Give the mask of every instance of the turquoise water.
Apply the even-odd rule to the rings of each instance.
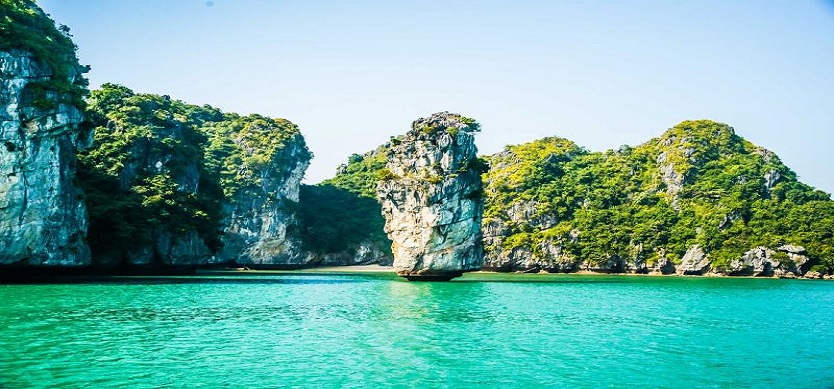
[[[121,279],[111,281],[45,285],[0,285],[0,387],[162,387],[264,387],[287,386],[322,387],[459,387],[480,386],[503,387],[831,387],[834,383],[834,282],[796,280],[556,275],[469,275],[451,283],[410,283],[385,274],[327,275],[259,275]]]

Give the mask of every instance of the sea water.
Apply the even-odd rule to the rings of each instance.
[[[0,387],[383,387],[780,387],[831,387],[834,383],[834,282],[800,280],[617,276],[470,274],[448,283],[412,283],[388,274],[249,274],[241,275],[208,275],[188,277],[114,278],[60,284],[0,285]]]

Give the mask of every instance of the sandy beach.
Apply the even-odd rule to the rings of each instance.
[[[389,266],[384,266],[373,264],[371,265],[339,266],[331,266],[311,268],[307,268],[298,270],[304,272],[312,272],[335,273],[365,273],[390,272],[394,272],[393,267]]]

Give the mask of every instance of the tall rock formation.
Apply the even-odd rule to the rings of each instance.
[[[31,2],[4,3],[0,23],[0,265],[77,266],[89,264],[90,254],[85,239],[87,224],[83,195],[74,184],[76,150],[88,144],[89,133],[82,129],[81,97],[86,93],[85,67],[79,66],[72,43],[66,35],[55,28],[54,23]]]
[[[473,133],[480,129],[474,120],[443,111],[414,121],[411,130],[403,136],[392,140],[383,180],[377,185],[377,194],[385,221],[385,231],[393,242],[394,268],[398,274],[410,280],[447,280],[459,276],[464,272],[480,269],[483,259],[483,249],[481,241],[481,223],[483,208],[481,174],[484,169],[483,163],[477,156]]]

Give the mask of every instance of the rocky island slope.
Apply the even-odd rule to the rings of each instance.
[[[68,28],[56,25],[32,0],[3,1],[0,6],[0,137],[4,151],[0,157],[0,265],[22,269],[34,266],[60,268],[77,267],[81,271],[160,271],[218,263],[233,263],[258,267],[299,267],[309,262],[311,257],[302,251],[298,223],[299,186],[311,156],[297,127],[287,120],[254,115],[244,116],[226,113],[209,106],[194,106],[163,95],[138,94],[123,86],[106,84],[88,96],[87,82],[81,75],[89,69],[78,64]]]
[[[384,146],[363,155],[355,154],[350,157],[348,163],[339,167],[337,176],[316,185],[302,185],[300,214],[301,218],[301,234],[303,246],[309,257],[311,265],[356,265],[373,264],[390,265],[393,261],[391,250],[392,243],[384,231],[384,221],[379,203],[376,198],[376,185],[380,172],[385,166],[387,158],[387,147]]]
[[[701,275],[806,276],[814,277],[831,272],[834,261],[834,203],[827,194],[801,183],[776,155],[741,138],[728,125],[705,120],[683,122],[645,144],[600,153],[590,152],[564,139],[548,138],[516,146],[509,146],[502,152],[488,158],[492,169],[483,177],[486,184],[486,215],[484,221],[486,253],[485,267],[496,270],[565,272],[588,271]]]
[[[288,121],[255,115],[244,116],[223,112],[209,106],[195,106],[161,95],[137,94],[123,86],[106,84],[100,90],[92,91],[88,116],[95,127],[95,144],[80,156],[81,166],[79,178],[88,195],[91,220],[90,240],[95,264],[106,267],[191,266],[213,263],[234,263],[257,267],[297,266],[303,263],[297,224],[299,185],[311,156],[297,127]]]

